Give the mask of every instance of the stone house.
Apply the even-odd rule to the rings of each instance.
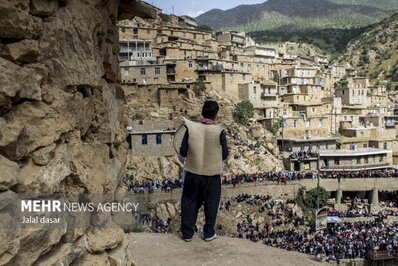
[[[161,120],[159,121],[137,120],[139,121],[131,121],[127,129],[128,133],[127,141],[129,145],[129,149],[131,156],[171,156],[176,155],[173,144],[173,141],[175,133],[175,129],[173,123],[170,121]]]
[[[277,84],[271,80],[266,83],[252,82],[238,85],[239,89],[239,99],[245,99],[249,100],[253,104],[255,108],[270,107],[276,107],[278,104],[278,97]]]
[[[162,84],[168,84],[167,71],[167,65],[163,64],[156,64],[132,65],[125,63],[127,64],[121,64],[121,72],[122,82],[128,84],[132,83],[133,84],[143,85]]]

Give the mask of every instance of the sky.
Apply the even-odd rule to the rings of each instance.
[[[187,15],[193,17],[195,17],[203,13],[212,9],[217,8],[224,10],[230,9],[236,6],[244,4],[251,4],[262,3],[267,0],[245,0],[247,1],[239,0],[147,0],[145,1],[159,8],[165,13],[169,14],[172,13],[172,8],[174,5],[174,14],[179,15]]]

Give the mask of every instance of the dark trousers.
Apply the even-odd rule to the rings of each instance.
[[[218,209],[220,201],[221,191],[221,180],[220,175],[212,176],[203,176],[187,172],[185,176],[182,196],[181,201],[181,230],[183,237],[187,239],[192,238],[194,231],[194,227],[196,223],[198,211],[202,205],[204,205],[205,221],[205,225],[203,229],[205,239],[211,237],[215,234],[215,226]]]

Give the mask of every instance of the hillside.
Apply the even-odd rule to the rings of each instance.
[[[314,28],[345,28],[360,27],[378,22],[394,13],[398,8],[398,1],[392,0],[367,0],[363,1],[351,0],[269,0],[261,4],[249,5],[241,5],[225,11],[218,9],[211,10],[201,15],[196,18],[199,24],[207,24],[216,30],[225,29],[231,29],[249,32],[254,31],[269,30],[288,26],[287,27],[299,29]]]
[[[358,69],[358,75],[366,75],[372,78],[386,79],[397,83],[398,81],[398,14],[396,14],[368,28],[369,29],[349,43],[345,52],[340,58],[340,63],[348,63]]]

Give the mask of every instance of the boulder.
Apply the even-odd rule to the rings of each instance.
[[[252,138],[258,139],[262,137],[263,135],[263,128],[259,125],[255,126],[254,126],[249,129],[250,130],[250,134]]]
[[[109,224],[104,227],[90,227],[86,235],[87,243],[87,249],[90,253],[95,254],[101,253],[107,250],[114,249],[120,244],[121,244],[124,238],[124,232],[120,227],[115,224]]]
[[[31,18],[29,14],[29,0],[16,0],[12,1],[4,0],[0,0],[0,39],[20,39],[24,38],[28,30],[27,26]]]
[[[30,3],[30,13],[34,15],[41,16],[49,16],[55,12],[57,10],[58,6],[58,1],[56,0],[31,0]]]
[[[167,208],[166,204],[158,204],[156,208],[156,216],[160,219],[166,219],[170,218],[170,216],[167,210]]]
[[[134,265],[133,261],[132,263],[131,252],[129,246],[129,242],[126,240],[124,240],[121,245],[112,250],[107,252],[108,254],[108,258],[111,266],[131,265]]]
[[[4,46],[3,50],[0,54],[5,58],[14,62],[23,63],[32,63],[36,61],[39,54],[38,43],[38,42],[39,41],[26,39],[19,42],[8,44]]]
[[[62,236],[66,233],[67,229],[67,213],[46,213],[44,214],[39,214],[36,216],[40,219],[41,217],[52,218],[60,218],[60,223],[52,223],[24,224],[24,228],[21,228],[19,240],[20,242],[20,250],[17,254],[13,259],[14,265],[31,265],[43,254],[50,250],[54,246],[60,243]]]
[[[104,253],[94,255],[87,253],[76,260],[73,264],[75,266],[110,266],[110,262],[106,253],[107,252],[102,252]]]
[[[34,152],[33,153],[33,158],[32,156],[33,162],[37,165],[43,166],[47,165],[54,156],[56,145],[55,143],[52,144],[46,147],[40,149]]]
[[[166,204],[168,213],[169,213],[170,218],[172,218],[176,217],[176,209],[174,205],[172,203],[168,202]]]
[[[84,238],[80,238],[79,240],[74,243],[60,244],[54,247],[46,254],[38,259],[34,264],[38,266],[57,265],[70,265],[75,260],[79,257],[86,253],[85,247]]]
[[[20,214],[20,210],[21,206],[17,194],[9,190],[0,193],[0,265],[15,265],[11,262],[14,258],[21,250],[20,236],[21,232],[21,224],[22,218]]]
[[[16,178],[17,175],[19,171],[19,167],[17,163],[14,162],[9,160],[5,157],[1,155],[0,156],[0,167],[1,171],[0,180],[0,191],[3,191],[9,189],[9,188],[17,183]]]
[[[40,87],[41,83],[45,77],[43,74],[39,72],[34,69],[26,67],[21,67],[5,59],[0,57],[0,80],[3,80],[0,84],[0,95],[10,98],[15,97],[23,98],[40,101],[41,99],[41,89]]]
[[[69,161],[69,153],[65,144],[56,148],[54,152],[54,158],[48,164],[43,167],[34,164],[32,160],[29,160],[27,164],[23,167],[21,169],[17,178],[19,185],[19,189],[22,191],[49,191],[47,192],[57,191],[61,182],[67,177],[72,174],[71,167]]]

